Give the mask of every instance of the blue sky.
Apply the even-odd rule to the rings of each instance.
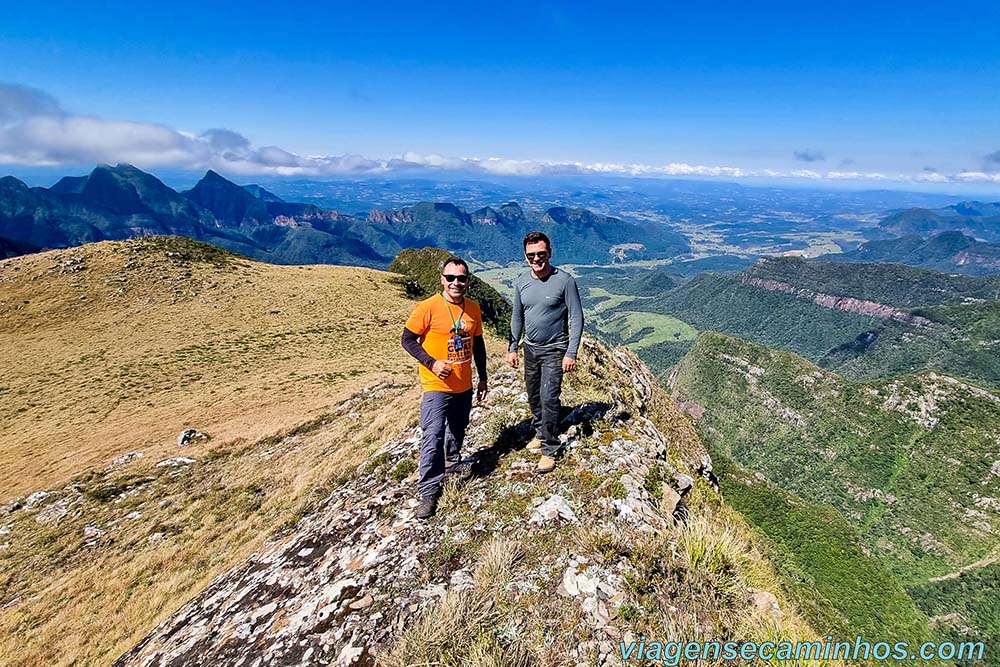
[[[1000,187],[1000,2],[749,3],[507,3],[497,8],[454,3],[305,3],[280,7],[273,3],[48,3],[21,4],[5,14],[0,43],[0,109],[0,162],[23,165],[126,160],[150,166],[219,166],[231,172],[293,173],[393,170],[387,159],[413,168],[483,169],[503,173],[650,168],[649,175],[768,176],[832,179],[974,182]],[[25,119],[52,108],[64,120],[27,125]],[[240,136],[207,134],[220,127]],[[338,158],[316,163],[309,156]]]

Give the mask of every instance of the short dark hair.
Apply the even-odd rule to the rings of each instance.
[[[441,265],[441,273],[443,274],[447,266],[452,265],[460,265],[464,267],[466,274],[472,274],[466,261],[456,256],[452,255],[443,261]]]
[[[540,242],[544,242],[546,245],[546,250],[551,252],[551,244],[548,236],[542,232],[536,231],[528,233],[524,238],[523,247],[525,250],[527,245]]]

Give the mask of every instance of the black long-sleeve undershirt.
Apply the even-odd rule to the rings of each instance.
[[[404,327],[402,334],[402,347],[421,364],[431,370],[436,360],[421,346],[419,334],[415,333]],[[482,336],[473,336],[473,357],[480,382],[487,380],[487,354],[484,340]]]
[[[487,354],[483,336],[473,336],[473,356],[478,376],[480,382],[487,382]]]
[[[432,356],[427,353],[422,346],[419,339],[419,335],[404,327],[402,334],[402,347],[421,364],[431,370],[435,360]]]

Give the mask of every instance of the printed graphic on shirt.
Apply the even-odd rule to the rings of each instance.
[[[449,364],[466,364],[471,362],[472,356],[472,334],[469,328],[469,323],[466,318],[462,318],[457,322],[458,332],[451,335],[448,340],[447,355],[447,360]]]

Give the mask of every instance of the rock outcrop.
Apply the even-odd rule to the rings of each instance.
[[[811,300],[822,307],[885,319],[889,319],[923,327],[931,326],[931,321],[925,318],[904,310],[876,302],[849,297],[826,294],[807,289],[801,288],[779,281],[754,277],[745,277],[742,281],[769,291],[776,291]]]
[[[557,605],[561,620],[576,618],[568,661],[609,664],[617,642],[629,633],[620,623],[633,612],[624,580],[637,572],[626,556],[601,558],[595,544],[628,534],[660,535],[685,515],[683,495],[693,487],[690,472],[711,464],[686,419],[675,409],[636,355],[622,349],[609,352],[585,339],[580,370],[565,391],[564,441],[567,454],[552,475],[538,476],[523,448],[528,438],[528,408],[517,377],[508,368],[494,372],[490,400],[474,408],[466,445],[469,473],[448,483],[436,517],[425,523],[414,518],[414,488],[419,429],[408,430],[383,445],[356,473],[296,526],[292,534],[273,541],[216,580],[115,662],[116,667],[322,665],[369,665],[391,659],[394,646],[437,609],[478,590],[500,597],[512,608]],[[508,613],[502,629],[490,628],[509,651],[524,650],[524,636],[559,632]],[[492,574],[493,585],[484,587],[483,545],[510,545],[503,576]]]

